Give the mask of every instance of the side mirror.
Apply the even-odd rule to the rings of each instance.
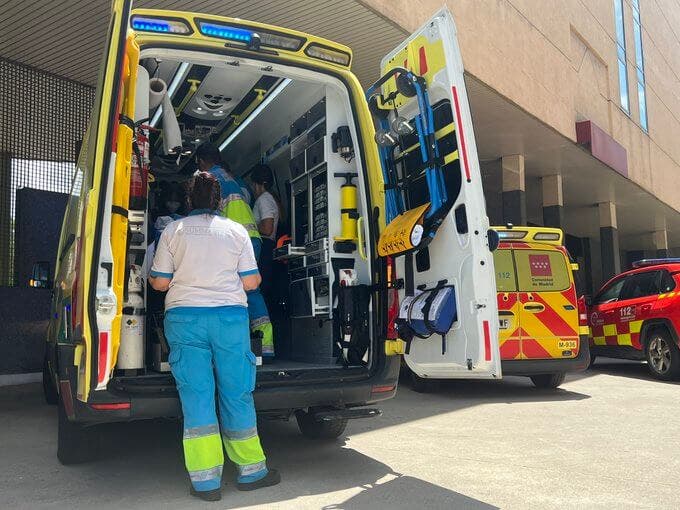
[[[32,276],[28,283],[29,283],[29,287],[38,288],[51,288],[50,269],[50,263],[44,261],[42,262],[38,262],[33,265],[32,272]]]
[[[495,251],[498,247],[500,242],[500,237],[497,231],[492,229],[487,230],[488,247],[491,252]]]

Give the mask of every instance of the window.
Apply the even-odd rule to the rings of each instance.
[[[636,70],[640,125],[644,131],[648,130],[646,102],[645,76],[644,71],[644,61],[642,43],[642,33],[640,17],[639,0],[632,0],[633,14],[633,27],[635,43],[635,52]]]
[[[673,276],[667,271],[662,271],[661,273],[660,293],[666,293],[674,290],[676,285]]]
[[[560,251],[538,250],[515,250],[514,254],[516,265],[519,292],[563,291],[571,287],[571,281],[569,276],[570,268],[567,264],[566,258]]]
[[[603,289],[596,297],[594,301],[596,305],[597,304],[604,304],[618,301],[622,289],[625,282],[625,278],[621,278]]]
[[[498,249],[493,252],[496,275],[497,292],[513,292],[517,291],[517,286],[512,251],[504,249]]]
[[[648,272],[638,273],[627,277],[620,296],[621,300],[635,299],[638,298],[655,295],[659,293],[660,279],[660,271],[650,271]]]
[[[615,21],[616,29],[617,58],[618,62],[619,81],[620,101],[621,107],[626,113],[630,113],[628,89],[628,83],[626,57],[625,30],[624,27],[623,0],[614,0]]]

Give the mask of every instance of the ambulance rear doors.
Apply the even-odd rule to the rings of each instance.
[[[428,246],[395,256],[397,276],[406,280],[406,286],[399,291],[400,304],[407,297],[410,277],[414,293],[444,285],[452,286],[455,290],[456,320],[445,335],[435,334],[427,338],[414,338],[404,356],[406,364],[418,376],[426,378],[501,378],[501,370],[498,343],[498,324],[493,262],[488,235],[489,224],[486,212],[475,139],[464,79],[462,59],[456,36],[455,25],[449,9],[442,9],[381,61],[381,76],[392,78],[376,82],[383,98],[392,100],[382,105],[391,109],[389,122],[393,124],[397,117],[408,120],[413,125],[417,124],[420,106],[416,97],[408,97],[399,93],[394,68],[404,68],[425,81],[433,113],[435,133],[447,195],[447,212]],[[397,175],[406,182],[401,191],[412,212],[430,201],[426,172],[418,168],[421,147],[415,134],[401,136],[393,152]],[[368,90],[369,100],[375,86]]]

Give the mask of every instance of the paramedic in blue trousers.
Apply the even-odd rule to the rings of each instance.
[[[200,171],[210,172],[219,182],[221,191],[221,200],[219,209],[222,215],[239,223],[245,227],[252,242],[256,260],[259,260],[262,247],[262,241],[251,206],[246,200],[241,186],[222,165],[219,149],[213,144],[206,143],[197,148],[195,153],[196,163]],[[262,353],[263,361],[267,362],[274,359],[274,344],[272,324],[264,298],[259,288],[247,292],[251,332],[260,334],[262,339]]]
[[[220,186],[216,178],[207,172],[200,172],[194,179],[189,192],[190,214],[186,217],[168,224],[160,237],[149,279],[153,289],[166,292],[164,330],[170,349],[169,362],[176,381],[184,416],[183,443],[186,467],[191,481],[191,494],[207,501],[221,500],[221,481],[224,460],[222,442],[230,459],[238,469],[237,486],[238,490],[252,490],[277,484],[281,480],[278,471],[268,468],[258,435],[253,397],[256,375],[256,359],[251,351],[246,292],[257,288],[261,280],[248,233],[243,226],[220,215]],[[216,412],[215,389],[219,399],[219,424]]]

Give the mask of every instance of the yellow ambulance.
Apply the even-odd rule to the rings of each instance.
[[[285,294],[281,314],[273,314],[277,356],[273,363],[258,367],[255,400],[258,412],[276,418],[296,417],[302,433],[314,438],[334,438],[342,433],[349,419],[375,416],[379,411],[365,406],[395,396],[401,355],[406,349],[393,327],[400,313],[400,302],[445,286],[447,324],[437,321],[438,336],[414,339],[404,357],[410,369],[423,378],[499,378],[501,373],[493,263],[477,153],[453,18],[443,9],[381,61],[382,81],[372,88],[370,103],[351,69],[352,51],[348,47],[301,32],[243,20],[195,13],[142,9],[131,11],[131,0],[114,0],[95,100],[64,220],[54,278],[54,293],[44,372],[45,397],[59,407],[58,457],[62,463],[82,462],[97,455],[97,423],[180,416],[180,408],[163,335],[163,299],[145,285],[154,233],[171,213],[165,206],[195,170],[193,152],[204,142],[216,143],[236,176],[245,176],[254,163],[265,161],[273,170],[291,240],[275,253]],[[438,158],[419,163],[420,142],[411,136],[421,108],[433,112],[430,141],[437,141]],[[337,310],[340,282],[353,286],[354,301],[363,304],[348,315]],[[385,212],[387,193],[398,193],[407,206],[395,219]],[[412,90],[427,88],[428,104],[418,104]],[[379,131],[380,147],[376,142],[376,118],[391,125]],[[417,321],[418,309],[409,312],[406,321]],[[398,181],[386,186],[385,176]],[[442,178],[432,185],[431,174]]]

